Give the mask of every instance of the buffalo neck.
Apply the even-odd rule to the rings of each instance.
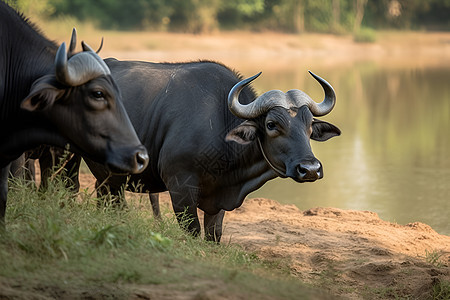
[[[231,210],[240,206],[248,194],[258,189],[268,181],[277,177],[277,175],[270,167],[265,160],[259,148],[256,140],[247,145],[234,145],[227,151],[234,161],[230,166],[229,170],[218,181],[216,188],[220,191],[224,191],[221,193],[216,190],[216,194],[220,199],[220,194],[223,194],[227,198],[219,200],[221,208],[227,210]]]
[[[17,158],[20,154],[29,149],[37,147],[43,144],[50,144],[64,148],[70,142],[59,135],[54,133],[45,128],[41,127],[34,127],[16,131],[13,135],[8,138],[8,143],[0,143],[0,168],[5,166],[11,161]],[[78,149],[70,149],[76,152]]]
[[[10,120],[14,120],[21,118],[22,112],[20,108],[20,103],[27,95],[34,80],[46,74],[53,72],[54,62],[57,46],[39,33],[31,23],[3,2],[0,2],[0,34],[1,38],[0,51],[1,80],[0,85],[0,103],[1,119],[2,125],[9,124]]]
[[[245,176],[244,185],[243,184],[239,198],[243,200],[248,194],[256,190],[262,186],[268,181],[273,179],[277,177],[277,175],[269,165],[268,165],[261,152],[261,149],[257,145],[257,141],[254,141],[251,145],[251,150],[248,151],[249,157],[253,156],[253,162],[248,161],[239,172]]]

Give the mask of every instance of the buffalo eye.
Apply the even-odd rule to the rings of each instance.
[[[266,125],[267,129],[271,131],[276,129],[277,127],[275,123],[276,122],[268,121]]]
[[[105,93],[100,90],[94,90],[90,91],[90,97],[88,97],[88,99],[87,104],[92,108],[90,109],[98,110],[102,110],[107,108],[108,106],[107,95],[106,97]]]
[[[99,100],[104,98],[104,95],[102,91],[93,91],[92,94],[93,98],[97,99]]]

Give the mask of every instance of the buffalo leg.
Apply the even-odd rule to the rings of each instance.
[[[100,200],[100,198],[104,197],[104,201],[98,201],[96,206],[100,208],[107,206],[110,204],[112,208],[117,208],[121,209],[127,207],[124,191],[123,190],[121,194],[121,188],[118,189],[113,187],[106,182],[101,182],[97,179],[95,185],[97,192],[97,196]]]
[[[44,146],[46,147],[41,148],[39,155],[38,155],[41,178],[39,190],[46,190],[48,187],[49,181],[51,178],[54,167],[56,163],[55,162],[55,157],[53,149],[49,146]]]
[[[25,154],[22,154],[20,157],[15,160],[11,162],[10,167],[10,174],[11,178],[18,178],[25,179],[25,175],[26,161]]]
[[[8,184],[8,179],[10,167],[10,163],[4,167],[0,169],[0,228],[4,226],[6,207],[7,202]]]
[[[190,233],[195,236],[199,236],[200,234],[201,229],[200,224],[197,213],[197,208],[194,206],[189,206],[185,207],[173,205],[173,208],[180,226],[181,227],[186,230]]]
[[[67,176],[69,180],[67,182],[66,187],[73,191],[72,192],[76,193],[78,192],[80,188],[79,175],[79,171],[81,164],[81,156],[75,154],[67,163],[65,167],[67,171]]]
[[[25,178],[26,180],[35,182],[35,173],[36,175],[35,166],[35,160],[30,158],[27,158],[25,162]]]
[[[161,219],[160,211],[159,198],[159,194],[157,193],[149,193],[149,196],[152,207],[154,217],[158,219]]]
[[[39,158],[39,163],[41,171],[41,189],[46,189],[49,181],[53,175],[54,169],[58,165],[61,158],[64,157],[64,150],[60,148],[53,147],[47,146],[42,151]],[[80,186],[79,179],[79,170],[81,163],[81,156],[75,155],[68,160],[64,166],[68,179],[66,182],[66,187],[70,190],[75,193],[79,191]]]
[[[178,185],[178,189],[174,190],[173,188],[169,190],[172,202],[173,209],[178,221],[179,225],[184,229],[195,236],[199,236],[201,230],[200,223],[198,218],[197,209],[197,196],[195,192],[197,189],[192,186],[188,186]]]
[[[209,241],[214,241],[218,243],[219,243],[221,238],[222,232],[222,228],[223,220],[225,212],[226,211],[222,210],[220,212],[214,215],[210,215],[206,213],[204,213],[204,223],[205,235],[205,239]]]

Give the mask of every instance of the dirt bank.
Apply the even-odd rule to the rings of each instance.
[[[412,299],[429,299],[433,285],[442,281],[450,282],[450,237],[438,234],[428,225],[421,223],[411,223],[403,226],[381,220],[376,213],[365,211],[356,211],[333,208],[314,208],[303,211],[292,205],[282,205],[270,199],[247,199],[241,208],[227,214],[225,220],[225,231],[224,242],[242,245],[246,249],[253,251],[265,259],[287,258],[293,276],[299,277],[303,281],[328,288],[333,294],[352,299],[361,299],[375,291],[383,299],[409,296]]]
[[[226,214],[224,224],[224,234],[222,242],[240,245],[264,259],[287,263],[292,275],[307,283],[327,289],[334,295],[342,296],[346,299],[373,299],[374,295],[380,299],[431,299],[431,292],[441,283],[450,285],[450,237],[436,233],[430,226],[418,222],[402,225],[381,220],[375,212],[346,210],[334,208],[312,208],[303,212],[293,205],[283,205],[269,199],[257,198],[246,200],[240,208]],[[83,175],[82,186],[93,188],[93,184],[89,175]],[[162,205],[170,207],[170,199],[168,193],[161,193]]]

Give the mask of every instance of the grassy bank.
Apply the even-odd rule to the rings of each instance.
[[[46,192],[38,192],[33,184],[15,181],[10,184],[9,202],[7,210],[6,231],[1,231],[0,244],[0,297],[27,298],[32,294],[60,298],[88,297],[97,298],[127,298],[141,296],[176,299],[180,295],[198,297],[213,295],[219,298],[305,299],[316,298],[320,295],[291,277],[285,263],[281,260],[275,263],[259,260],[257,256],[225,243],[218,245],[192,237],[180,229],[172,213],[167,212],[160,222],[154,219],[147,198],[142,199],[136,196],[125,210],[117,210],[110,207],[97,209],[97,199],[84,192],[75,199],[60,181],[55,181]]]

